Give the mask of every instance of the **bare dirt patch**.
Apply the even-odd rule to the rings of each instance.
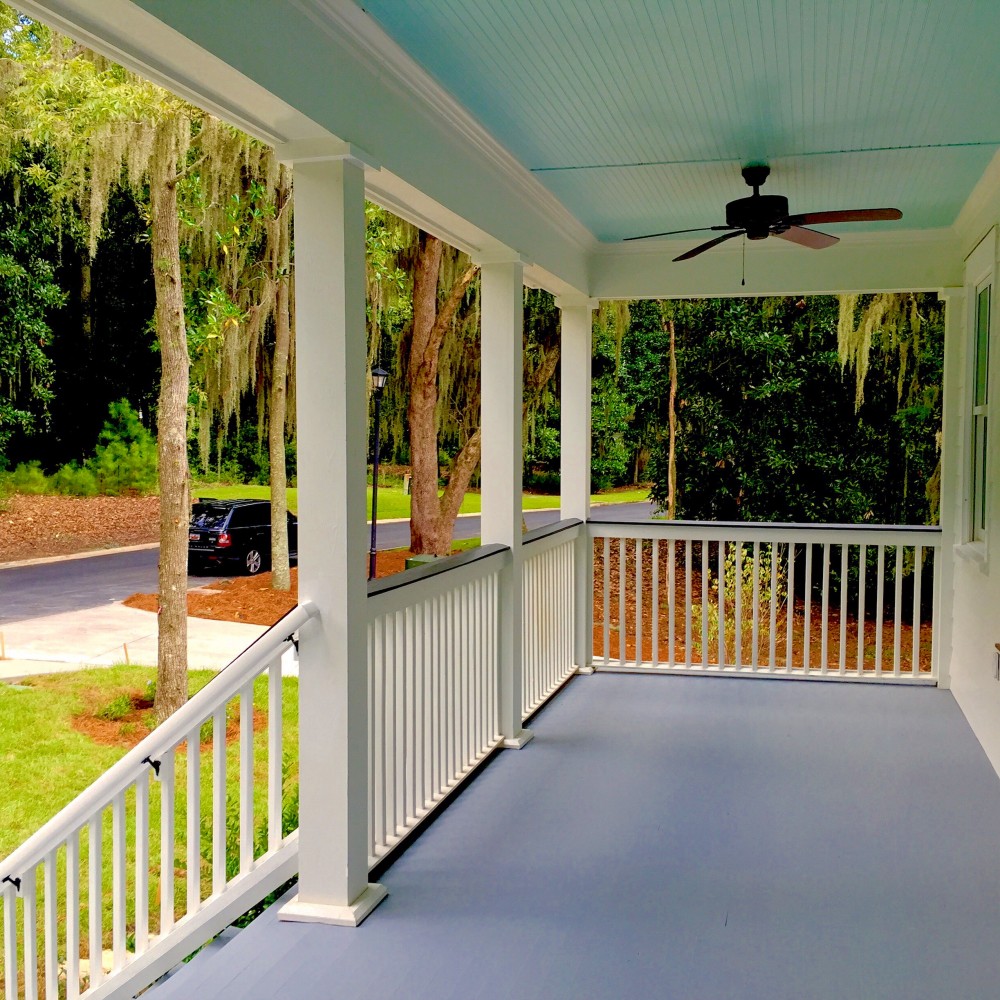
[[[158,541],[159,498],[155,496],[91,497],[75,497],[56,495],[28,495],[14,494],[7,502],[6,509],[0,511],[0,563],[148,543]]]

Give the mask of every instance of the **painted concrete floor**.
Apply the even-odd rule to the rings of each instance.
[[[597,675],[575,679],[532,723],[537,738],[523,750],[503,752],[382,877],[391,895],[359,930],[279,923],[273,909],[215,953],[193,963],[155,989],[155,1000],[190,998],[490,998],[681,998],[973,1000],[1000,996],[1000,782],[949,692],[809,682]]]

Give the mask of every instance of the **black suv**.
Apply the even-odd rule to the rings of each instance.
[[[267,501],[238,499],[224,500],[202,498],[193,505],[189,529],[188,572],[196,574],[210,568],[238,568],[248,574],[253,575],[269,567],[271,547],[271,504]],[[297,557],[297,518],[288,512],[288,539],[290,560],[295,561]]]

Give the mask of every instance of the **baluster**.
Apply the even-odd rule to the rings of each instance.
[[[36,867],[32,867],[22,875],[21,891],[23,900],[23,951],[25,972],[24,981],[24,1000],[38,1000],[38,939]]]
[[[737,672],[741,669],[743,657],[742,655],[743,637],[742,625],[743,599],[743,541],[734,541],[735,572],[734,585],[735,589],[734,598],[734,665]]]
[[[400,743],[401,757],[399,762],[401,798],[400,807],[401,826],[403,830],[409,828],[411,815],[415,814],[410,776],[412,757],[411,749],[412,731],[412,636],[413,614],[412,608],[406,608],[399,615],[397,623],[399,629],[400,663],[401,722],[402,726]]]
[[[424,788],[425,735],[424,728],[424,658],[423,643],[425,627],[425,602],[420,601],[414,608],[413,636],[414,640],[413,656],[414,672],[413,698],[414,716],[413,730],[414,736],[414,814],[417,818],[423,814],[425,801]]]
[[[754,541],[752,549],[753,580],[752,591],[752,599],[753,603],[752,616],[751,645],[751,670],[756,672],[759,665],[759,644],[760,638],[759,634],[760,616],[760,541]]]
[[[212,854],[213,858],[212,891],[213,895],[217,895],[223,891],[228,880],[226,835],[227,831],[226,738],[227,722],[226,707],[224,704],[213,713],[213,799]]]
[[[618,539],[619,559],[618,586],[619,606],[619,654],[618,658],[619,666],[624,666],[626,659],[626,634],[627,630],[626,615],[625,581],[627,574],[627,548],[626,539],[622,537]]]
[[[777,668],[777,607],[778,585],[778,553],[779,543],[775,540],[770,543],[771,550],[770,567],[771,590],[769,612],[769,648],[768,671],[773,673]],[[788,597],[786,588],[786,602]]]
[[[124,967],[126,959],[127,890],[126,881],[126,839],[125,794],[124,789],[112,798],[112,879],[113,883],[112,902],[112,971],[116,973]],[[46,896],[48,896],[48,876],[46,882]],[[48,911],[48,899],[46,899],[46,908]]]
[[[186,827],[187,848],[186,855],[186,905],[188,914],[194,914],[199,909],[201,902],[201,861],[200,850],[201,828],[201,780],[200,726],[194,726],[187,736],[187,782]]]
[[[610,537],[605,536],[603,540],[603,641],[604,665],[608,666],[610,658],[610,602],[609,598],[610,578]]]
[[[135,842],[135,952],[137,956],[145,952],[148,947],[149,869],[149,770],[143,769],[135,782],[136,796]]]
[[[655,539],[651,543],[651,556],[652,560],[651,571],[652,576],[651,587],[651,667],[656,668],[659,664],[659,621],[661,604],[659,586],[659,554],[660,544],[659,540]]]
[[[901,671],[901,637],[902,621],[901,617],[902,607],[903,555],[903,545],[896,545],[895,574],[894,617],[893,664],[893,675],[899,678]]]
[[[240,689],[239,697],[240,703],[240,787],[239,791],[240,825],[240,873],[245,874],[252,869],[254,861],[254,814],[253,791],[253,765],[254,761],[253,744],[254,735],[253,724],[253,682],[250,681]]]
[[[103,810],[99,810],[88,823],[88,960],[90,989],[99,986],[103,981],[103,930],[102,926],[103,914],[102,858],[103,844],[102,826],[103,822]]]
[[[882,675],[883,634],[884,614],[885,556],[885,546],[879,543],[877,550],[876,590],[875,643],[875,671],[877,677]]]
[[[858,633],[857,664],[858,678],[862,676],[864,669],[865,623],[865,597],[867,570],[867,547],[864,543],[859,548],[859,583],[857,629]]]
[[[634,542],[635,550],[635,572],[634,585],[635,619],[634,623],[635,633],[635,665],[640,668],[644,662],[643,645],[643,544],[642,538],[636,538]]]
[[[847,644],[848,583],[849,553],[850,546],[842,542],[841,547],[840,592],[839,652],[838,657],[838,670],[841,675],[846,674]]]
[[[2,884],[4,912],[4,942],[5,1000],[18,1000],[18,949],[17,926],[17,890],[11,882],[6,882]],[[22,888],[24,883],[22,878]]]
[[[914,581],[912,623],[911,670],[912,677],[917,677],[920,671],[920,640],[922,611],[921,604],[923,553],[923,546],[917,545],[914,550]]]
[[[283,838],[283,695],[282,656],[278,655],[272,660],[268,668],[268,851],[274,851],[279,847]],[[367,645],[370,658],[371,640],[371,628]],[[369,690],[371,685],[372,670],[369,662]]]
[[[720,539],[717,544],[717,573],[718,623],[718,637],[717,648],[719,669],[723,670],[726,665],[726,640],[725,636],[726,626],[725,568],[725,558],[726,542]]]
[[[66,844],[66,1000],[75,1000],[79,997],[80,977],[80,830],[74,830],[68,837]],[[13,977],[16,983],[16,971]]]
[[[811,668],[811,616],[813,564],[813,544],[806,542],[805,548],[804,612],[803,627],[803,670],[807,675]]]
[[[828,633],[830,576],[830,543],[823,544],[821,615],[822,624],[821,643],[821,674],[828,674],[828,654],[829,650]]]
[[[668,586],[668,667],[672,669],[675,665],[675,619],[676,557],[676,549],[675,542],[672,538],[668,544],[669,559],[667,572]]]
[[[175,845],[175,765],[174,749],[170,749],[163,754],[160,764],[159,778],[161,789],[161,855],[160,878],[160,935],[166,935],[174,926],[174,879]],[[223,838],[225,834],[223,822]]]
[[[386,814],[385,791],[386,786],[385,759],[386,736],[385,731],[385,665],[384,616],[379,616],[371,624],[373,651],[373,706],[372,753],[374,777],[372,791],[374,820],[371,835],[371,853],[377,856],[381,847],[386,842]]]
[[[457,776],[457,763],[455,749],[455,717],[456,709],[455,686],[457,631],[455,626],[454,603],[455,598],[454,591],[449,591],[445,597],[447,609],[444,652],[446,657],[446,693],[444,707],[444,716],[447,729],[447,767],[446,778],[443,788],[449,788]]]
[[[702,593],[701,600],[702,635],[701,658],[702,667],[706,669],[708,665],[709,635],[709,544],[704,538],[701,542]]]
[[[788,573],[787,572],[788,586],[786,637],[786,659],[785,668],[786,672],[791,672],[794,666],[793,658],[795,595],[794,577],[795,541],[789,541],[787,545]]]
[[[689,667],[693,664],[692,635],[692,607],[693,575],[693,562],[692,539],[685,539],[685,546],[685,666]]]
[[[59,998],[59,909],[57,883],[57,847],[46,854],[44,865],[44,921],[45,943],[45,972],[46,998]]]

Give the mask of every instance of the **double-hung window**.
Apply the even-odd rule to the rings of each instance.
[[[996,444],[990,441],[998,432],[998,427],[990,428],[991,333],[996,262],[996,230],[991,230],[966,260],[966,286],[968,299],[967,390],[965,406],[966,428],[965,437],[966,456],[964,473],[966,506],[964,540],[976,546],[985,558],[991,514],[990,451]]]

